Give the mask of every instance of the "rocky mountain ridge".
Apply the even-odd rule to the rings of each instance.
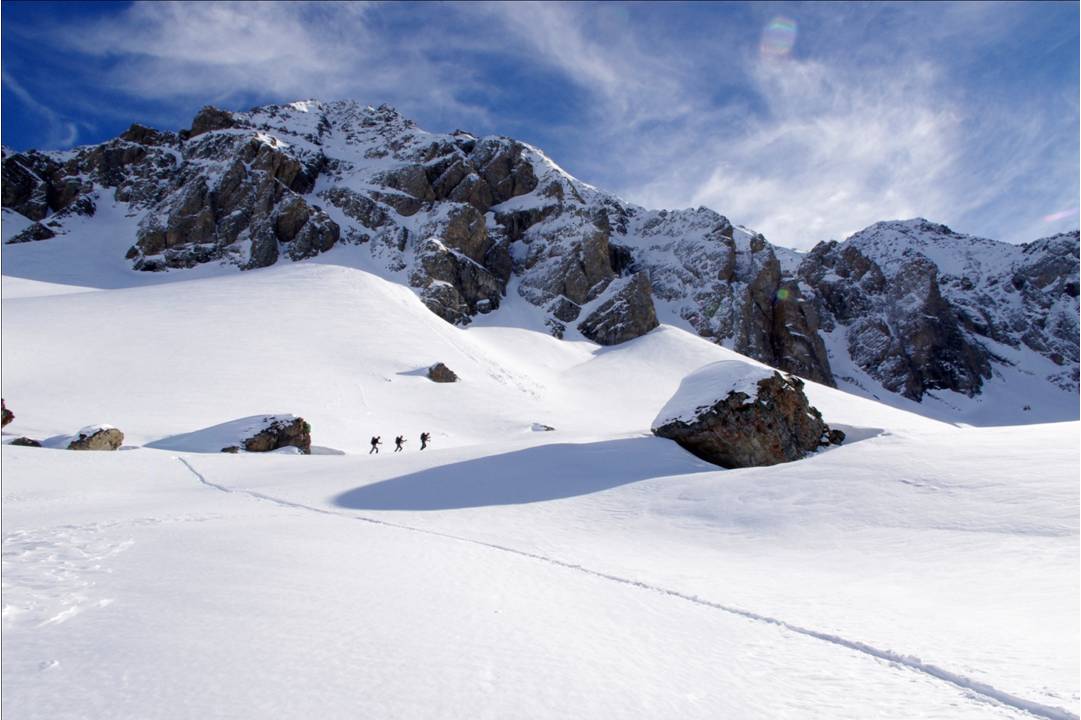
[[[941,389],[976,396],[999,367],[1038,360],[1040,376],[1068,391],[1078,388],[1078,233],[1067,233],[1019,246],[963,235],[921,219],[879,223],[841,242],[821,243],[806,255],[780,248],[710,209],[646,210],[571,177],[536,148],[506,137],[427,133],[389,106],[374,108],[351,102],[306,101],[236,113],[205,107],[186,130],[174,134],[135,125],[113,141],[64,152],[3,152],[3,208],[23,217],[10,243],[42,241],[71,231],[73,217],[91,218],[101,202],[124,204],[132,241],[125,260],[138,272],[171,272],[212,262],[252,269],[316,256],[343,244],[363,247],[366,268],[411,286],[434,313],[457,325],[496,311],[511,292],[537,308],[551,333],[614,345],[648,332],[662,320],[682,325],[702,336],[788,372],[826,384],[876,385],[914,400]]]

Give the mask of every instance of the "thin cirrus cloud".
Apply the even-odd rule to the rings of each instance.
[[[282,3],[136,2],[117,16],[60,31],[60,42],[71,51],[110,62],[104,78],[109,85],[137,98],[189,109],[192,101],[200,104],[209,102],[237,108],[254,103],[309,98],[357,98],[397,104],[404,110],[437,106],[443,115],[473,119],[486,118],[485,108],[458,101],[458,95],[470,86],[470,73],[453,64],[436,60],[425,49],[425,35],[405,44],[371,18],[375,6],[365,3]]]
[[[4,87],[8,88],[25,106],[41,120],[44,128],[45,143],[52,147],[69,147],[75,144],[79,138],[79,129],[75,123],[65,119],[58,113],[37,99],[20,83],[6,72],[0,73]]]
[[[851,17],[855,11],[786,6],[782,9],[812,15],[821,37],[808,52],[797,54],[800,23],[787,16],[759,17],[759,38],[721,56],[705,46],[686,47],[681,38],[653,38],[649,54],[635,38],[642,28],[622,24],[601,35],[589,23],[590,6],[534,8],[545,22],[508,22],[522,44],[580,84],[606,79],[605,92],[595,93],[594,121],[606,155],[597,159],[593,180],[647,206],[708,205],[786,245],[806,248],[823,239],[841,238],[877,220],[921,215],[956,225],[961,230],[1014,241],[1028,240],[1077,225],[1077,214],[1048,214],[1044,208],[1070,208],[1078,193],[1077,103],[1066,98],[1043,107],[983,97],[979,83],[970,89],[951,63],[953,56],[976,58],[1014,29],[1016,8],[947,6],[944,13],[924,15],[910,5],[894,8],[893,31],[919,39],[902,43],[867,17]],[[714,103],[702,82],[719,74],[732,78],[754,103]],[[845,42],[879,27],[864,46]],[[720,36],[715,42],[735,49],[731,36]],[[545,39],[545,31],[560,38],[558,46]],[[623,113],[628,105],[654,110]],[[642,117],[657,121],[643,130]]]
[[[432,130],[467,129],[516,135],[543,147],[558,163],[585,180],[649,207],[710,206],[781,244],[804,248],[824,239],[840,238],[877,220],[921,215],[967,232],[1019,242],[1077,226],[1078,187],[1077,8],[1069,5],[958,4],[733,4],[711,5],[545,3],[387,4],[305,3],[140,3],[77,25],[51,24],[47,38],[57,51],[85,60],[87,69],[69,95],[74,120],[93,121],[94,92],[103,85],[181,126],[196,106],[211,101],[231,108],[310,97],[390,102]],[[63,129],[66,118],[5,70],[4,86]]]

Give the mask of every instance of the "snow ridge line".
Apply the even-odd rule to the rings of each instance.
[[[621,584],[669,596],[751,620],[776,626],[792,632],[864,654],[939,679],[970,693],[978,695],[1014,709],[1049,720],[1081,720],[1079,716],[1061,708],[1045,705],[1016,696],[989,685],[925,662],[916,657],[878,648],[862,642],[796,625],[780,619],[712,601],[698,596],[597,570],[559,559],[485,541],[360,515],[337,512],[277,498],[254,491],[233,489],[209,481],[182,457],[177,458],[203,485],[224,493],[244,495],[285,508],[297,509],[454,540],[517,555]]]

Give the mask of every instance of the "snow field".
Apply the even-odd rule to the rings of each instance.
[[[795,464],[722,472],[647,432],[686,374],[718,360],[756,363],[669,325],[613,349],[556,339],[489,318],[463,331],[427,312],[410,290],[354,268],[331,265],[334,257],[255,272],[72,294],[4,277],[4,393],[17,418],[4,435],[54,436],[104,421],[123,429],[130,450],[101,454],[3,446],[4,713],[26,718],[239,716],[523,717],[1076,717],[1078,709],[1078,423],[965,429],[807,382],[806,391],[827,422],[850,433],[850,442]],[[314,444],[347,452],[338,456],[221,455],[214,436],[178,451],[177,437],[256,414],[299,414],[312,423]],[[406,434],[408,453],[366,456],[368,436]],[[442,360],[463,379],[449,386],[429,382],[422,370]],[[422,430],[433,432],[433,448],[416,453]],[[532,432],[534,421],[553,425],[556,432]],[[529,314],[510,301],[507,318]]]

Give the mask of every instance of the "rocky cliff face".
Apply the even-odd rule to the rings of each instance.
[[[889,390],[919,401],[927,391],[943,389],[976,396],[997,365],[1024,361],[1024,351],[1042,357],[1056,368],[1047,377],[1063,389],[1078,389],[1078,232],[1068,233],[1019,246],[959,234],[945,226],[917,219],[876,224],[839,243],[820,243],[798,266],[797,279],[809,290],[834,354],[847,356],[852,363]]]
[[[213,262],[253,269],[350,246],[350,262],[412,287],[435,314],[457,325],[498,309],[510,295],[531,304],[552,334],[614,344],[638,337],[662,321],[678,323],[702,336],[798,376],[833,385],[838,366],[848,382],[852,366],[887,389],[917,399],[932,388],[977,394],[998,363],[1017,362],[1004,349],[1026,349],[1056,364],[1052,382],[1077,389],[1077,232],[1018,247],[964,236],[920,220],[878,224],[841,243],[824,243],[806,256],[773,246],[763,237],[706,208],[654,212],[631,204],[569,176],[538,149],[505,137],[426,133],[390,107],[307,101],[237,113],[204,107],[187,130],[171,134],[136,125],[111,142],[64,152],[3,152],[3,208],[22,217],[7,242],[39,242],[86,228],[102,203],[122,207],[131,241],[126,260],[134,271],[169,272]]]

